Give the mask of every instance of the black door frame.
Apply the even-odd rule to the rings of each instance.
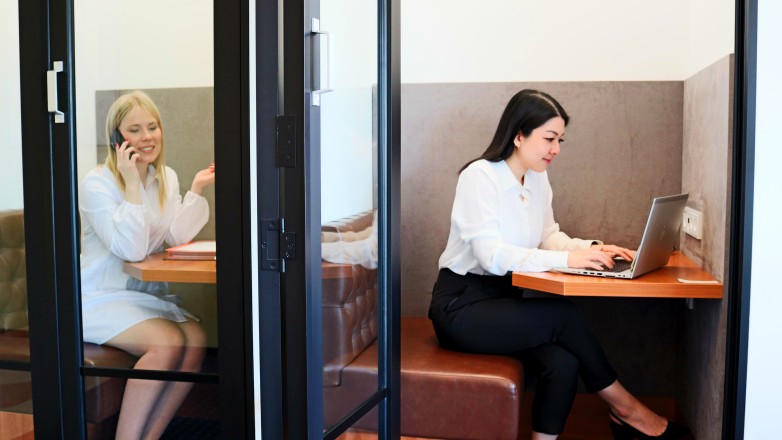
[[[255,183],[257,213],[254,228],[262,234],[262,219],[280,219],[281,173],[276,164],[277,115],[282,114],[280,109],[283,93],[280,75],[282,52],[282,31],[278,18],[282,4],[276,0],[257,0],[255,12],[255,34],[250,36],[256,40],[255,57],[255,129],[257,136],[256,159],[255,163],[257,179]],[[259,327],[257,336],[260,347],[261,416],[262,434],[263,438],[284,439],[284,423],[283,398],[281,273],[264,270],[260,257],[254,266],[258,277],[258,305]],[[256,244],[261,245],[262,237],[255,237]],[[260,247],[259,253],[267,251]]]
[[[248,2],[229,0],[214,2],[215,84],[215,146],[215,161],[221,170],[215,190],[219,208],[216,213],[216,230],[220,260],[218,271],[220,298],[218,302],[219,336],[219,374],[205,374],[90,368],[83,366],[81,344],[79,245],[76,168],[73,0],[19,0],[20,41],[20,82],[22,121],[24,192],[28,300],[32,381],[34,406],[34,426],[36,437],[69,439],[86,438],[83,387],[85,375],[188,381],[220,384],[220,415],[224,438],[249,438],[255,433],[252,354],[251,287],[250,279],[249,168],[248,61],[249,57]],[[63,61],[63,72],[57,76],[59,109],[64,112],[65,124],[53,124],[47,108],[46,73],[54,60]]]
[[[34,406],[34,430],[39,438],[83,438],[85,434],[83,380],[80,371],[82,352],[80,343],[81,329],[77,308],[79,304],[74,294],[80,283],[75,215],[76,185],[76,163],[74,133],[69,127],[75,127],[72,38],[72,11],[68,2],[44,1],[28,2],[19,0],[20,39],[20,87],[22,122],[25,228],[30,346],[32,386]],[[64,71],[57,76],[59,108],[64,112],[65,124],[53,124],[47,108],[46,71],[51,69],[53,60],[63,61]]]
[[[249,30],[249,2],[238,0],[215,0],[213,8],[214,20],[214,65],[215,163],[219,176],[215,186],[215,218],[218,259],[217,269],[218,291],[219,402],[222,436],[226,439],[253,438],[255,431],[254,385],[252,308],[251,229],[250,123]]]
[[[755,143],[756,74],[757,70],[757,27],[758,9],[757,0],[737,0],[735,14],[735,37],[733,127],[732,200],[730,215],[730,235],[726,343],[722,438],[739,440],[744,438],[748,342],[751,283],[752,232],[753,224]]]

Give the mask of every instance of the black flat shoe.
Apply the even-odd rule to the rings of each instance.
[[[627,440],[638,439],[642,440],[653,439],[666,440],[681,439],[691,434],[689,430],[681,425],[669,420],[664,432],[657,436],[651,436],[641,432],[626,422],[611,411],[608,412],[618,421],[618,423],[611,419],[611,429],[614,436],[615,440]]]
[[[626,425],[617,423],[613,420],[610,420],[610,428],[613,435],[614,440],[633,440],[633,429]]]

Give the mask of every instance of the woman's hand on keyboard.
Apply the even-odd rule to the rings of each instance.
[[[611,253],[605,251],[593,249],[587,249],[573,250],[568,253],[567,265],[571,268],[585,268],[597,270],[604,270],[606,267],[611,268],[615,265]]]
[[[614,245],[604,245],[596,244],[591,246],[591,250],[597,250],[605,252],[611,255],[611,258],[619,257],[631,262],[634,258],[634,252],[628,249]]]

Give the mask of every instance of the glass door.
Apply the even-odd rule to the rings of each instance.
[[[248,80],[249,2],[190,1],[185,12],[179,2],[133,2],[125,4],[89,0],[20,2],[21,90],[26,226],[37,233],[27,240],[27,260],[36,262],[37,276],[29,279],[32,368],[37,438],[108,438],[134,436],[173,438],[246,438],[255,435],[251,272],[249,252],[249,151]],[[193,241],[212,250],[190,259],[175,260],[165,249]]]
[[[19,38],[19,17],[16,3],[4,1],[0,5],[0,40],[5,43],[0,48],[4,65],[0,72],[0,101],[4,103],[0,110],[0,129],[7,137],[4,145],[0,149],[0,162],[7,165],[0,177],[0,187],[5,188],[0,195],[0,438],[32,438],[33,428],[33,403],[30,358],[27,289],[27,274],[25,252],[21,121],[20,117]]]
[[[320,127],[311,127],[313,144],[319,143],[320,167],[320,206],[322,275],[321,284],[321,327],[323,331],[323,395],[324,429],[329,430],[378,391],[378,376],[355,377],[348,366],[372,353],[378,337],[378,223],[377,125],[378,117],[378,6],[376,2],[345,0],[320,0],[320,15],[313,17],[312,24],[315,60],[313,81],[316,88],[311,94],[311,114],[319,113]],[[367,420],[363,427],[374,428],[378,421]],[[375,355],[370,362],[375,369],[378,361]]]
[[[294,438],[336,438],[350,428],[379,432],[382,437],[398,435],[399,383],[398,335],[399,307],[398,237],[399,201],[399,150],[398,1],[361,2],[349,0],[307,0],[302,6],[286,4],[284,14],[285,44],[284,116],[295,122],[298,163],[284,168],[282,204],[286,228],[298,234],[299,252],[286,265],[283,282],[286,389],[289,415],[288,432]]]

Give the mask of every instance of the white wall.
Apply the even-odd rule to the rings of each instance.
[[[682,80],[733,51],[733,29],[734,3],[727,0],[662,0],[651,2],[616,0],[585,2],[581,0],[561,0],[554,2],[523,0],[492,0],[480,2],[455,2],[447,0],[402,0],[402,83],[537,81],[593,81]]]
[[[779,43],[782,39],[782,4],[777,0],[758,0],[758,45],[755,142],[755,166],[750,313],[745,426],[745,440],[779,438],[779,397],[782,393],[782,377],[779,370],[782,363],[782,326],[780,322],[782,303],[778,275],[779,250],[782,246],[779,229],[782,212],[779,202],[779,167],[782,162],[782,150],[778,142],[779,104],[782,100],[782,84],[778,81],[782,74],[782,55],[779,50]]]
[[[2,136],[0,143],[0,163],[5,164],[0,175],[0,210],[23,208],[23,194],[21,122],[19,72],[18,2],[14,0],[0,0],[0,62],[0,132]]]
[[[684,79],[689,77],[727,55],[734,52],[735,40],[735,0],[687,0],[689,4],[689,11],[687,21],[688,43],[687,48],[687,64]]]
[[[101,0],[76,0],[74,8],[75,33],[77,133],[79,180],[96,164],[96,123],[102,132],[105,121],[95,121],[95,90],[188,87],[213,87],[213,23],[212,2],[207,0],[172,1],[138,0],[131,2],[108,2]]]

